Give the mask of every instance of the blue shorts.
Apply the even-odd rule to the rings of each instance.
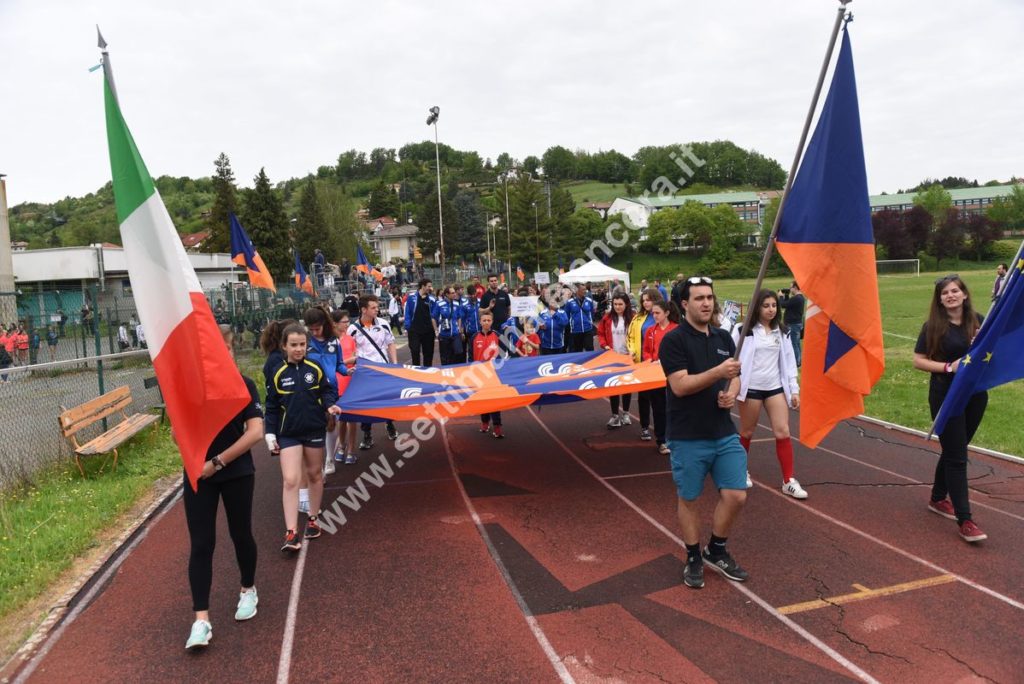
[[[718,489],[746,490],[747,454],[740,442],[737,434],[718,439],[694,440],[669,440],[667,444],[671,452],[670,456],[673,479],[676,485],[679,498],[689,501],[697,499],[703,491],[704,482],[709,471]]]
[[[279,436],[277,441],[280,448],[283,449],[300,445],[304,447],[315,448],[324,448],[325,444],[325,435],[321,434],[318,436],[292,437],[293,436]]]

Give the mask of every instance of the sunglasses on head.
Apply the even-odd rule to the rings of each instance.
[[[687,279],[687,282],[692,285],[704,284],[708,285],[712,285],[713,281],[710,277],[702,276],[694,276]]]
[[[936,285],[941,283],[960,279],[960,276],[957,274],[949,274],[939,278],[934,281]]]

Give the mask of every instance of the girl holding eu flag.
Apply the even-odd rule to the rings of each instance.
[[[958,275],[952,274],[936,280],[928,319],[920,332],[914,351],[914,368],[931,373],[928,398],[932,419],[936,416],[952,384],[953,378],[983,321],[983,317],[974,311],[967,286]],[[988,399],[987,392],[978,392],[971,397],[962,413],[949,419],[940,437],[941,452],[935,473],[929,508],[932,512],[957,522],[960,536],[967,542],[983,541],[987,536],[972,519],[968,491],[967,468],[967,448],[983,417]]]

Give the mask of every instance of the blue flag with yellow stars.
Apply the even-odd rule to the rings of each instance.
[[[950,389],[936,418],[934,430],[935,434],[942,434],[948,419],[962,413],[972,395],[1011,381],[1024,377],[1024,284],[1024,260],[1019,250],[1002,295],[989,313],[985,322],[960,364]]]

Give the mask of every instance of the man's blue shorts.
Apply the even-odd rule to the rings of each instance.
[[[312,435],[301,437],[278,436],[278,446],[282,449],[300,445],[311,448],[324,448],[325,444],[325,435],[321,434],[318,436]]]
[[[706,477],[710,471],[713,480],[718,489],[746,490],[747,454],[740,442],[737,433],[720,439],[692,440],[669,440],[667,444],[671,452],[670,457],[673,477],[679,497],[690,502],[698,498],[702,492]]]

